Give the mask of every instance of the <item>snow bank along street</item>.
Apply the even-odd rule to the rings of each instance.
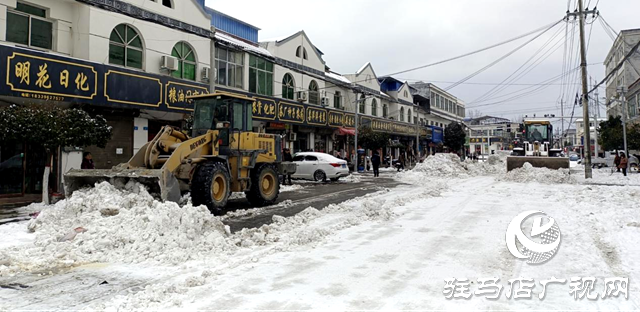
[[[640,238],[640,177],[636,175],[611,177],[609,170],[596,171],[593,181],[583,181],[579,173],[526,167],[506,173],[503,157],[492,157],[484,163],[461,162],[454,156],[437,154],[409,171],[393,174],[402,184],[318,209],[310,208],[290,217],[273,216],[269,224],[232,233],[223,221],[236,217],[241,211],[220,217],[212,216],[204,206],[194,207],[186,197],[181,204],[156,202],[140,185],[130,183],[121,190],[107,183],[100,183],[52,206],[36,205],[26,208],[41,211],[35,220],[0,225],[0,309],[95,309],[99,310],[164,309],[204,310],[227,309],[289,310],[312,309],[353,309],[366,310],[389,309],[639,309],[640,249],[636,243]],[[543,264],[531,265],[512,256],[505,243],[505,231],[515,216],[528,210],[541,210],[559,225],[562,242],[555,256]],[[598,299],[574,298],[571,278],[596,278],[595,286],[586,295],[598,294]],[[605,278],[628,278],[627,293],[605,299]],[[476,292],[481,285],[477,280],[499,278],[500,297],[493,301]],[[528,278],[534,280],[529,299],[514,299],[518,285],[527,285]],[[464,290],[444,287],[453,277],[458,286],[468,279],[469,299],[461,298]],[[543,301],[538,296],[544,290],[540,282],[554,277],[567,282],[547,284]],[[288,192],[301,191],[299,185]]]

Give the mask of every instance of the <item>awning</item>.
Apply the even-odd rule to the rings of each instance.
[[[348,135],[355,136],[355,129],[348,129],[341,127],[340,127],[337,129],[338,135]]]

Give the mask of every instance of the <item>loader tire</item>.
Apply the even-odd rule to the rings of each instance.
[[[216,215],[221,215],[224,211],[226,205],[230,194],[230,175],[225,164],[218,162],[206,162],[197,166],[191,185],[192,200],[194,205],[206,205],[210,212]]]
[[[280,184],[279,177],[274,165],[264,164],[251,171],[251,186],[249,191],[245,193],[248,200],[253,206],[260,207],[275,204],[276,201],[279,194]]]

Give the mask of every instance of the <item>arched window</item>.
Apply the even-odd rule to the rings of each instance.
[[[143,65],[143,46],[141,37],[133,27],[126,24],[120,24],[114,28],[110,35],[109,54],[109,63],[122,66],[142,69]]]
[[[317,83],[313,80],[312,80],[309,85],[309,103],[318,105],[319,103],[319,96],[318,87]]]
[[[359,103],[359,110],[358,108],[359,113],[364,114],[365,114],[365,112],[366,98],[364,94],[362,94]]]
[[[173,8],[173,5],[172,0],[162,0],[162,4],[166,7],[171,8]]]
[[[412,123],[412,111],[409,109],[408,108],[407,115],[407,122]]]
[[[282,97],[286,99],[294,100],[295,88],[295,82],[293,78],[290,74],[288,74],[288,73],[284,75],[282,82]]]
[[[298,46],[296,50],[296,57],[301,57],[305,60],[309,59],[308,58],[307,51],[305,50],[307,49],[302,46]]]
[[[172,56],[177,58],[179,66],[177,71],[172,71],[172,77],[192,80],[196,80],[196,69],[197,63],[196,59],[195,54],[192,48],[188,43],[184,42],[178,42],[173,48],[172,52]]]
[[[388,116],[388,106],[387,104],[383,104],[383,109],[382,113],[384,118],[387,118]]]
[[[404,108],[402,107],[400,111],[400,115],[399,117],[400,121],[404,121]]]
[[[373,116],[377,116],[377,103],[376,99],[374,99],[372,100],[371,109],[371,115]]]

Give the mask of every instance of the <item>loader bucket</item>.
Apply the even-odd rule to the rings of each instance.
[[[524,163],[530,163],[534,167],[540,168],[559,169],[564,168],[568,169],[570,166],[570,162],[568,158],[564,157],[546,157],[524,156],[509,156],[507,159],[507,171],[510,171],[514,169],[523,167]]]
[[[163,201],[171,201],[178,202],[180,198],[180,189],[178,181],[172,173],[161,169],[116,169],[104,170],[99,169],[89,170],[79,170],[77,169],[71,170],[64,175],[64,184],[65,194],[67,197],[72,196],[73,192],[82,188],[88,187],[92,187],[97,183],[106,181],[117,187],[123,187],[130,181],[135,181],[145,186],[150,194],[156,198]]]

